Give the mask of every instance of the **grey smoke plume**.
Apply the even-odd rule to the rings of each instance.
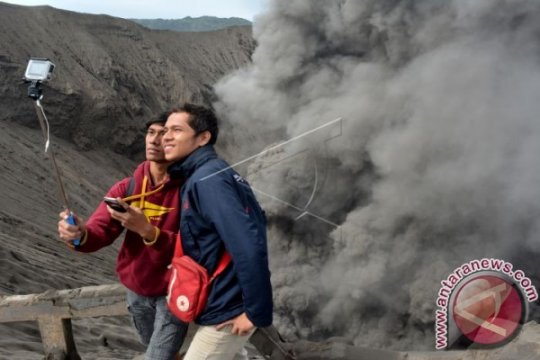
[[[440,283],[454,268],[471,259],[493,256],[511,261],[535,279],[539,269],[534,260],[540,246],[540,73],[540,2],[533,0],[450,0],[446,1],[348,0],[277,0],[272,2],[268,13],[255,20],[254,33],[258,44],[251,66],[228,77],[217,86],[219,114],[230,125],[225,136],[235,148],[236,161],[340,117],[344,120],[283,147],[274,148],[250,164],[250,178],[269,216],[269,237],[276,309],[276,325],[287,337],[318,338],[344,335],[358,345],[404,349],[433,348],[433,329],[435,302]]]

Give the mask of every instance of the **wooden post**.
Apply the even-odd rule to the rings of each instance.
[[[81,360],[76,348],[74,341],[71,322],[71,319],[63,319],[53,316],[41,316],[37,319],[41,335],[44,351],[47,360]]]
[[[123,316],[128,314],[125,302],[125,288],[120,285],[100,285],[68,290],[48,291],[41,294],[19,295],[0,297],[0,323],[20,321],[38,321],[39,328],[46,360],[81,360],[76,348],[72,330],[71,319],[102,316]]]

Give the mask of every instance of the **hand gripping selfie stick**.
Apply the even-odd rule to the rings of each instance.
[[[40,101],[43,97],[41,83],[49,79],[53,70],[55,65],[47,59],[39,58],[33,58],[29,61],[24,78],[26,82],[30,82],[28,89],[28,96],[34,100],[34,105],[45,141],[45,152],[48,154],[53,166],[53,171],[56,176],[56,180],[58,185],[60,197],[64,207],[68,212],[67,222],[71,225],[77,225],[73,214],[70,210],[65,189],[57,163],[55,159],[54,152],[49,148],[50,142],[50,137],[49,124],[42,105]],[[74,239],[71,243],[76,247],[80,245],[80,239]]]

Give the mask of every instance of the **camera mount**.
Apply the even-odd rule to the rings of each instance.
[[[31,84],[28,88],[28,96],[34,100],[39,100],[42,96],[42,91],[41,86],[42,82],[50,80],[53,71],[56,65],[46,58],[31,58],[28,63],[24,76],[24,81]]]
[[[27,91],[28,97],[29,97],[36,101],[41,99],[42,97],[42,93],[41,82],[38,80],[27,81],[25,82],[30,82],[30,84],[28,88],[28,93]]]

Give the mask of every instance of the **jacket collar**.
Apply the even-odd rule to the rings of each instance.
[[[213,145],[208,144],[195,150],[182,161],[176,162],[169,166],[168,171],[172,178],[176,178],[181,177],[188,178],[194,173],[196,169],[209,160],[216,158],[218,157],[214,149]]]

